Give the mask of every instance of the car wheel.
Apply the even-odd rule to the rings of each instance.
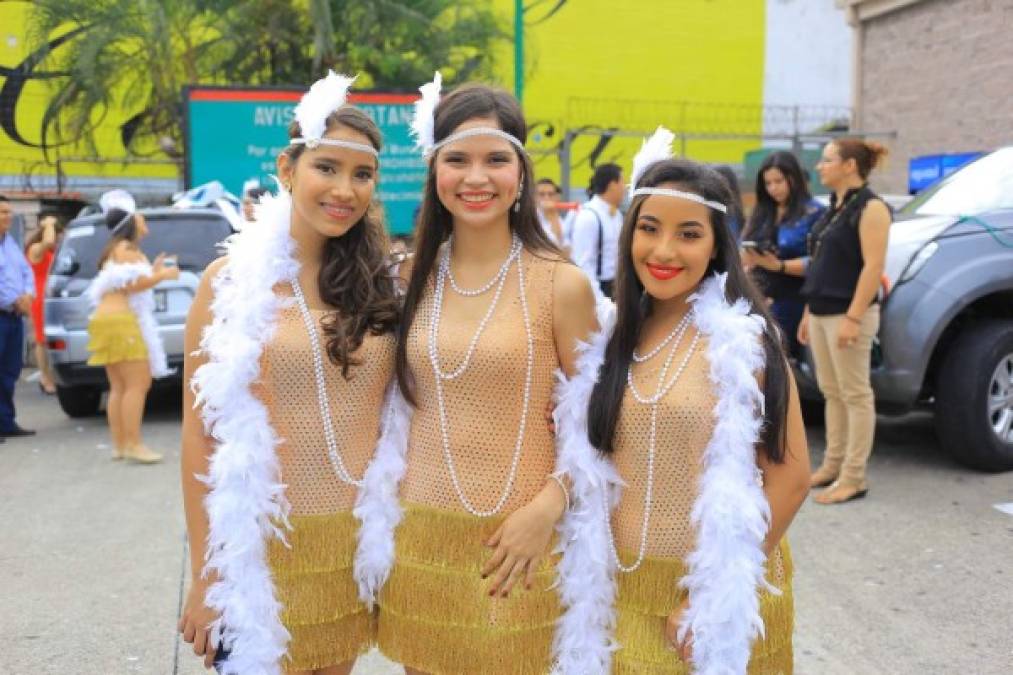
[[[966,327],[948,351],[941,368],[936,389],[935,421],[940,440],[959,462],[983,471],[1003,471],[1013,469],[1013,321],[992,321],[972,324]]]
[[[76,418],[93,416],[99,413],[102,390],[101,388],[92,386],[57,386],[57,397],[60,407],[69,417]]]

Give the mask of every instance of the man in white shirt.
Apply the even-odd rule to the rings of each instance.
[[[542,178],[537,181],[536,186],[538,198],[538,212],[539,220],[548,237],[566,254],[570,255],[570,244],[572,236],[573,221],[576,214],[572,211],[562,211],[559,207],[562,195],[559,187],[551,178]]]
[[[589,189],[591,199],[581,207],[574,222],[571,242],[573,259],[597,285],[604,296],[611,297],[618,258],[618,242],[623,220],[619,207],[625,197],[625,187],[621,168],[617,164],[609,163],[597,167],[592,177]]]

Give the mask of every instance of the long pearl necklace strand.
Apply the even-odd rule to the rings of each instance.
[[[339,451],[334,429],[327,393],[327,387],[324,374],[323,358],[316,323],[309,309],[297,277],[290,281],[299,310],[308,333],[312,350],[314,373],[320,410],[328,456],[333,469],[338,478],[348,484],[358,487],[362,487],[363,481],[354,479],[349,472]]]
[[[676,352],[692,322],[692,310],[690,310],[660,345],[645,356],[639,357],[634,353],[634,361],[645,362],[659,353],[663,347],[674,340],[659,376],[657,389],[654,395],[647,397],[643,396],[634,385],[631,367],[627,373],[627,384],[635,399],[640,403],[651,407],[651,416],[647,468],[647,479],[638,553],[636,561],[630,566],[623,565],[615,543],[607,492],[604,498],[605,505],[604,516],[608,530],[611,551],[618,569],[625,573],[633,572],[641,566],[645,557],[653,491],[657,428],[658,404],[670,391],[683,373],[695,351],[699,338],[699,331],[694,334],[683,358],[671,379],[666,382],[665,379]]]
[[[445,460],[454,489],[461,504],[472,515],[483,518],[495,515],[501,511],[513,488],[521,455],[529,404],[534,362],[534,346],[525,290],[523,265],[520,256],[522,246],[520,240],[514,234],[509,255],[492,281],[476,291],[459,289],[450,274],[450,254],[452,239],[448,241],[438,267],[433,299],[433,304],[428,347],[430,361],[435,377],[441,437]],[[479,338],[493,314],[502,293],[509,267],[516,259],[517,264],[520,298],[526,334],[527,358],[523,403],[517,437],[508,478],[504,489],[496,504],[491,510],[483,511],[472,505],[463,491],[450,450],[449,430],[444,397],[443,382],[459,378],[468,368]],[[449,276],[454,291],[467,296],[476,296],[489,291],[495,286],[495,292],[488,310],[479,325],[458,368],[452,372],[444,372],[440,364],[438,350],[438,334],[444,293],[445,281]]]

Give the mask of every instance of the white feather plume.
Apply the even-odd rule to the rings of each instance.
[[[326,131],[326,118],[345,103],[348,90],[357,78],[338,74],[329,70],[327,76],[315,82],[301,99],[294,112],[295,118],[299,124],[303,139],[319,139],[323,137]]]
[[[432,82],[422,85],[419,89],[422,95],[420,99],[415,102],[415,111],[411,126],[411,131],[416,143],[416,147],[422,150],[425,155],[435,145],[434,130],[434,122],[435,110],[440,100],[442,83],[442,77],[439,71],[436,71]]]
[[[103,214],[107,213],[115,207],[128,213],[132,213],[136,212],[136,203],[132,195],[124,189],[113,189],[102,194],[99,199],[99,205]]]
[[[631,187],[635,188],[649,167],[655,163],[672,158],[672,144],[675,137],[673,133],[663,126],[659,126],[652,136],[643,142],[642,147],[633,160],[633,166],[631,178]]]

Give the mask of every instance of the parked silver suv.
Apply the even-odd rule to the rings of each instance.
[[[881,327],[873,354],[872,381],[879,413],[903,414],[918,406],[932,406],[940,442],[959,462],[987,471],[1013,470],[1013,147],[1007,147],[982,157],[923,191],[899,212],[890,232],[886,274],[892,287],[882,306]],[[811,362],[800,364],[799,386],[814,392]]]
[[[110,234],[100,214],[79,217],[68,224],[65,235],[57,251],[47,284],[44,312],[44,332],[57,386],[58,400],[63,411],[72,417],[93,415],[99,411],[101,394],[108,387],[103,368],[87,366],[87,324],[91,309],[83,292],[97,273],[97,260]],[[161,384],[180,384],[183,355],[183,334],[186,316],[204,268],[219,255],[217,245],[234,231],[220,211],[213,209],[186,209],[159,208],[141,210],[150,232],[140,243],[143,250],[152,260],[160,251],[177,256],[181,273],[178,280],[161,282],[154,290],[159,331],[166,348],[169,364],[177,369],[176,375],[155,382]]]

